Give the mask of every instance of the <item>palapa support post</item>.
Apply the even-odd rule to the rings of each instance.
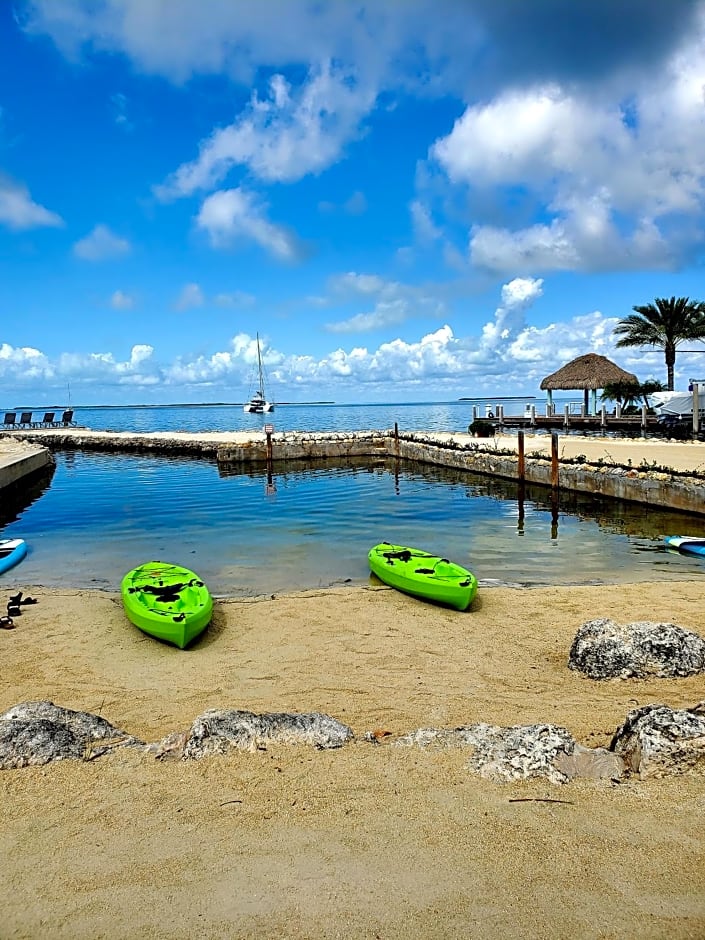
[[[648,424],[647,411],[648,411],[646,403],[642,403],[641,410],[641,426],[642,436],[645,436]]]
[[[557,539],[558,530],[559,490],[559,475],[558,470],[559,466],[558,453],[558,434],[554,432],[551,435],[551,508],[552,514],[551,539]]]
[[[699,384],[695,382],[692,384],[693,404],[693,436],[695,439],[698,435],[699,429]]]
[[[570,425],[570,406],[565,404],[564,409],[564,427],[569,429]]]

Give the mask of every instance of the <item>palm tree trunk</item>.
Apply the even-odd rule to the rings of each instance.
[[[674,368],[676,356],[676,348],[675,344],[667,343],[665,346],[665,358],[667,369],[667,391],[674,391]]]

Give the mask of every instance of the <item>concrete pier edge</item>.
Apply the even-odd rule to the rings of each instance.
[[[349,432],[277,432],[272,435],[271,462],[332,460],[350,457],[397,458],[416,463],[442,466],[512,481],[520,481],[518,453],[507,440],[477,439],[466,433],[432,432],[396,432],[392,429]],[[681,468],[657,464],[644,458],[635,465],[632,459],[622,463],[612,457],[590,458],[584,455],[560,456],[558,488],[705,515],[705,451],[702,469],[698,465]],[[94,431],[83,428],[39,430],[0,436],[33,443],[49,450],[96,450],[120,453],[145,453],[214,458],[223,468],[250,468],[267,465],[266,439],[263,432],[210,432],[206,433],[170,432],[141,433]],[[524,462],[524,482],[548,487],[552,485],[551,461],[545,452],[527,449]]]

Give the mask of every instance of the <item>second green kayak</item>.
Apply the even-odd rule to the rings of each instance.
[[[194,572],[180,566],[152,560],[128,572],[123,578],[121,584],[121,593],[125,611],[129,620],[142,631],[156,638],[173,644],[183,649],[205,629],[211,619],[213,606],[212,598],[205,584]]]
[[[384,542],[373,547],[368,554],[369,568],[378,578],[388,585],[413,596],[450,606],[459,610],[467,610],[477,593],[477,579],[470,571],[448,560],[421,550]]]

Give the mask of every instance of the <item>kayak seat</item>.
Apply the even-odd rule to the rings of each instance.
[[[407,550],[403,550],[396,552],[384,552],[383,557],[387,559],[388,563],[392,563],[394,559],[395,560],[400,560],[406,562],[410,561],[412,556],[411,552]]]
[[[420,574],[427,574],[432,575],[436,573],[435,569],[431,568],[417,568],[419,569],[415,569],[415,573]]]

